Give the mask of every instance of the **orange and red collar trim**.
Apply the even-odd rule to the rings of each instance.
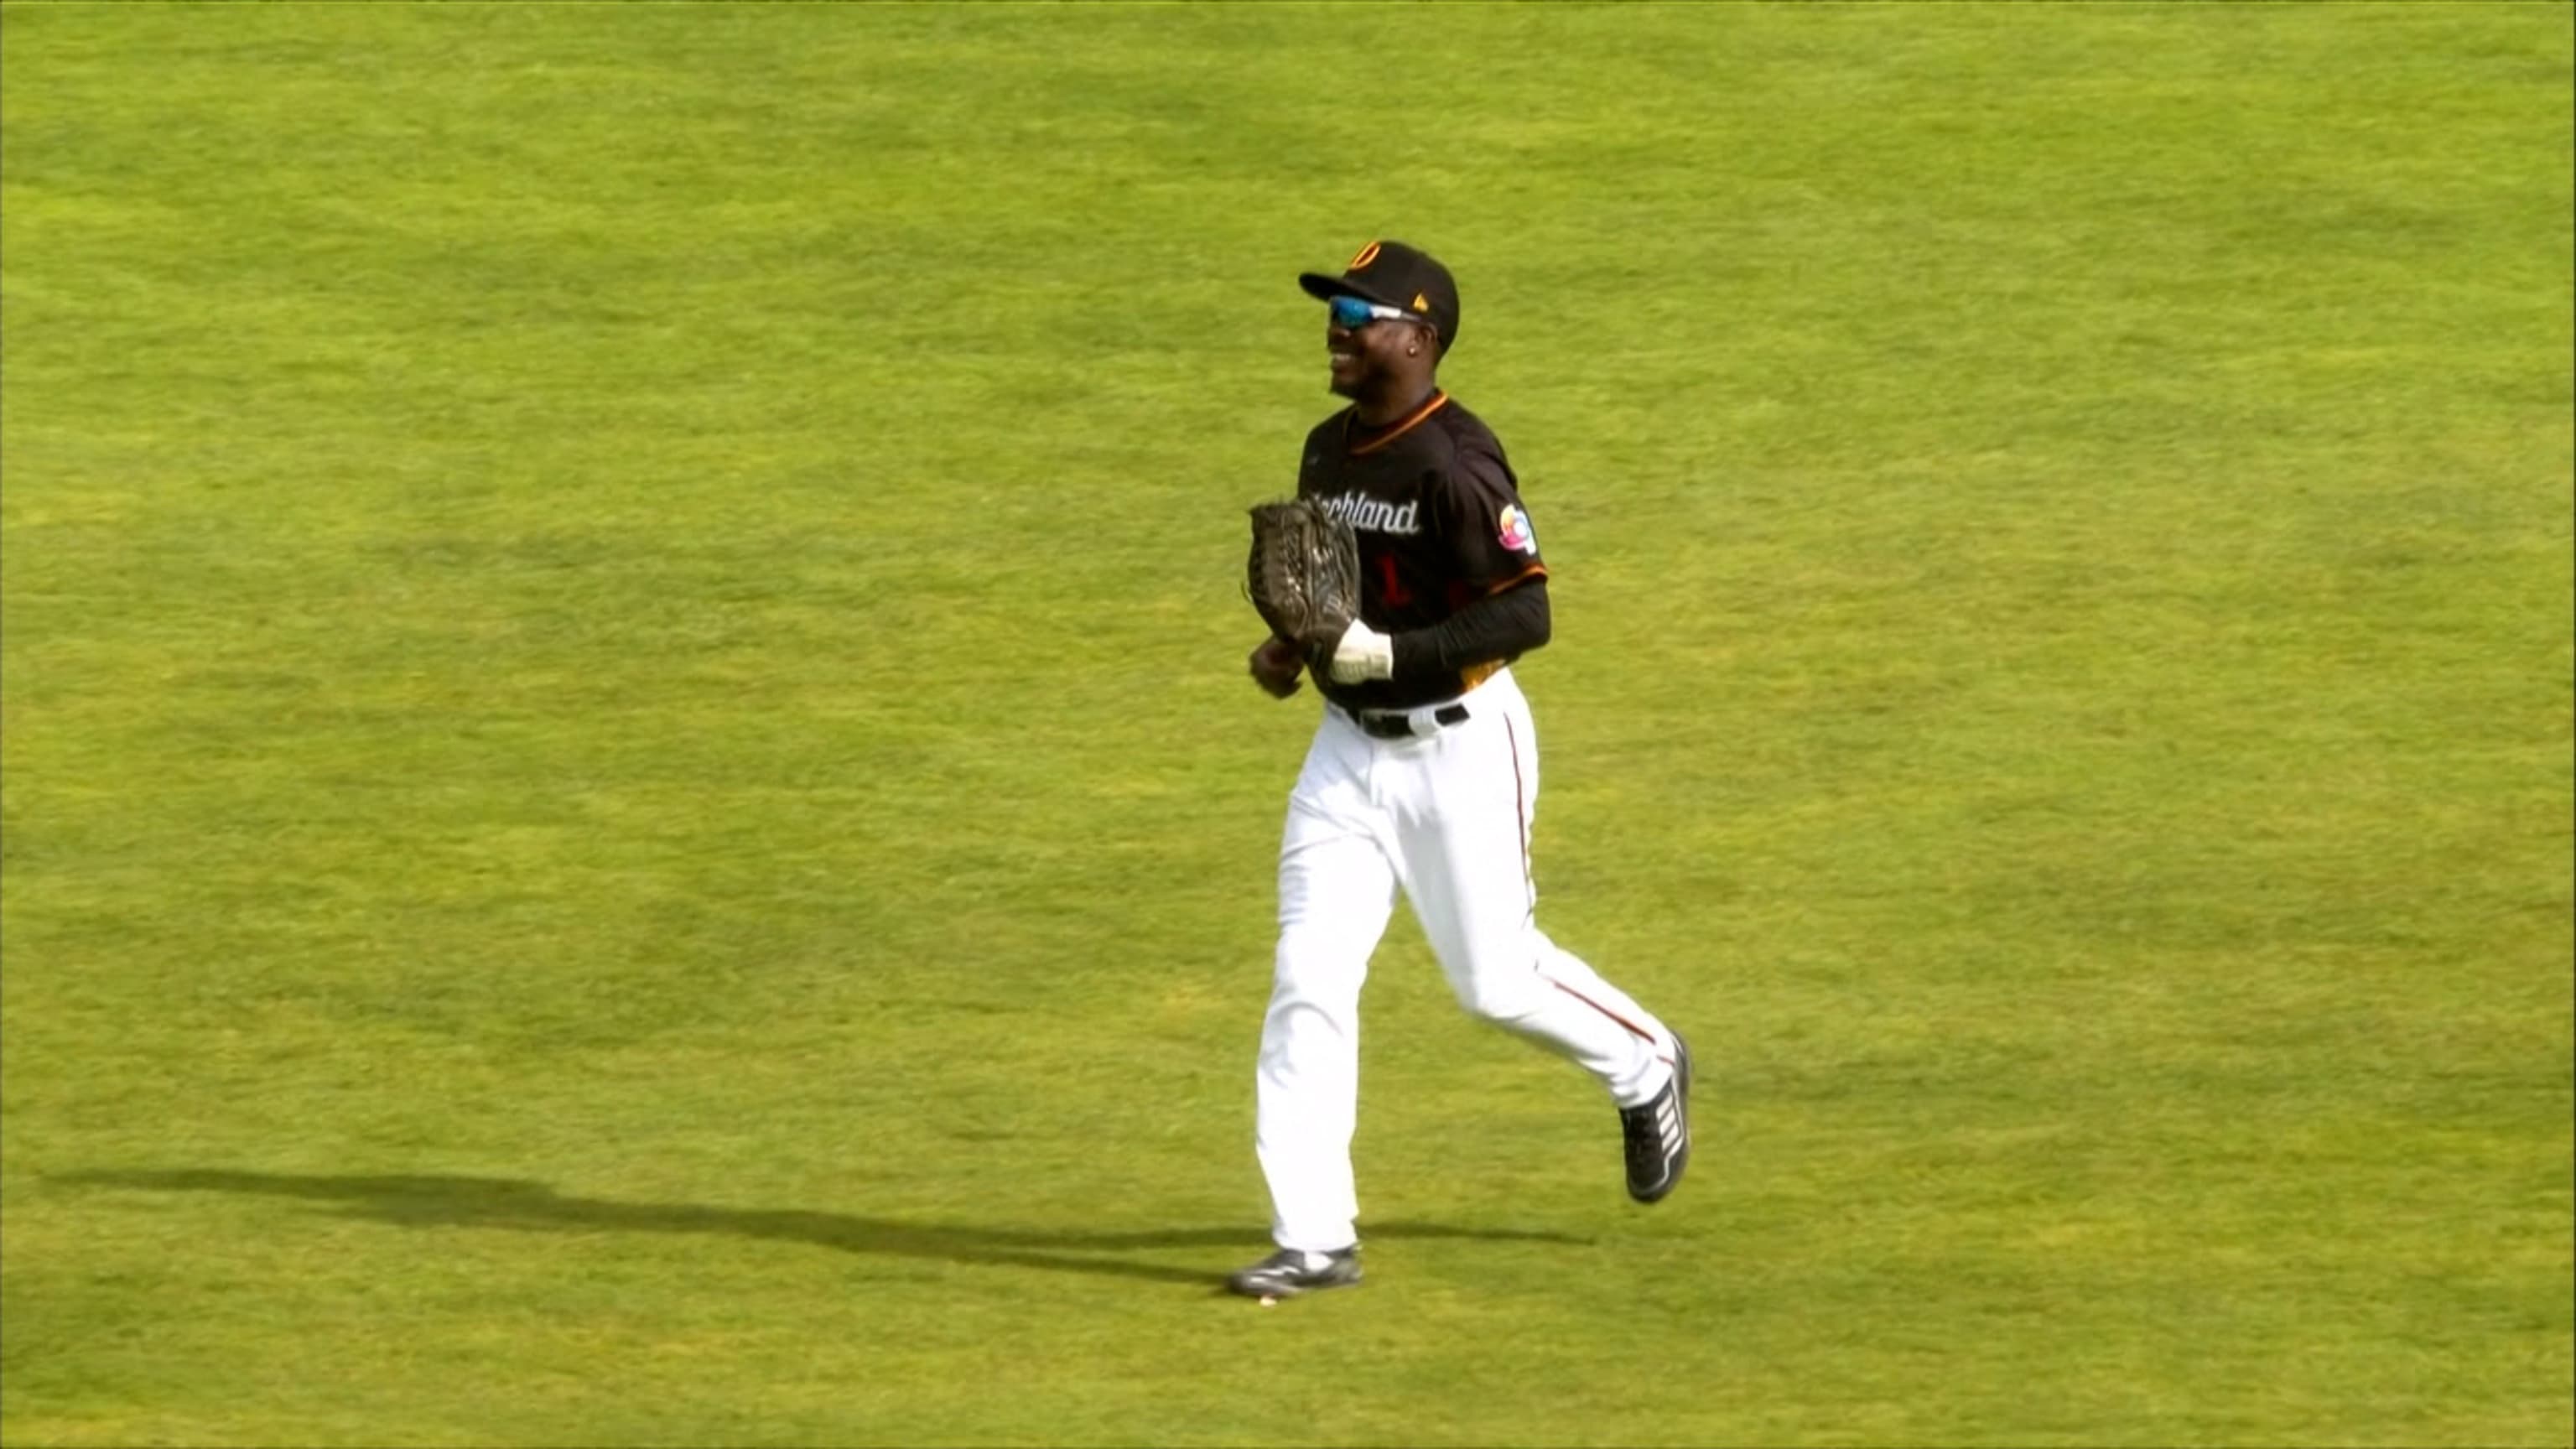
[[[1350,446],[1349,451],[1355,457],[1382,449],[1448,404],[1450,400],[1443,391],[1435,390],[1431,397],[1418,408],[1383,432],[1364,442]],[[1346,439],[1350,423],[1356,419],[1356,408],[1346,421]]]

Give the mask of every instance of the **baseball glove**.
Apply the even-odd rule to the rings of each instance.
[[[1246,568],[1251,602],[1277,637],[1294,642],[1311,660],[1327,659],[1357,616],[1360,602],[1360,578],[1356,536],[1350,526],[1313,500],[1299,499],[1264,503],[1251,509],[1252,541]]]

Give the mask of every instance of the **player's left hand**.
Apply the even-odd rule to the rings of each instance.
[[[1355,618],[1335,647],[1329,666],[1330,677],[1337,683],[1350,684],[1391,678],[1393,660],[1392,637],[1374,630]]]

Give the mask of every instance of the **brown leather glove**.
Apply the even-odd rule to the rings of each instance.
[[[1361,594],[1356,536],[1349,524],[1312,498],[1299,498],[1257,505],[1250,510],[1251,544],[1247,560],[1247,594],[1274,636],[1296,643],[1310,665],[1320,668],[1330,659],[1359,614]]]

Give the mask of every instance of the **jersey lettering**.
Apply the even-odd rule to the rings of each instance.
[[[1416,499],[1397,504],[1385,500],[1372,498],[1358,491],[1350,491],[1339,496],[1320,500],[1326,510],[1351,525],[1355,531],[1415,535],[1421,532],[1419,521],[1420,501]]]

